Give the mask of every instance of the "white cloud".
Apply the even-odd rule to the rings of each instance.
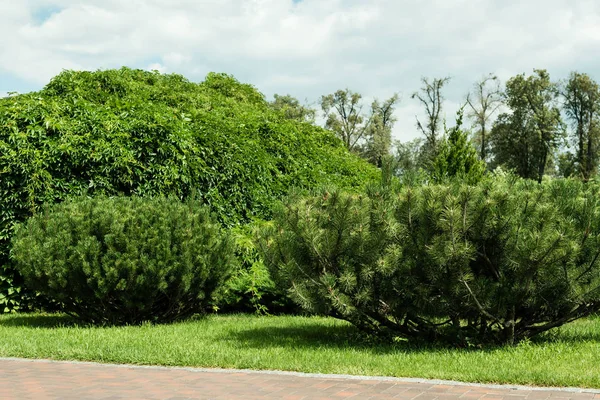
[[[162,58],[164,61],[166,63],[173,66],[179,66],[183,64],[188,63],[192,60],[192,56],[175,52],[171,52],[163,56]]]
[[[159,63],[151,63],[146,69],[146,70],[151,71],[157,71],[161,73],[164,73],[168,71],[166,67],[163,65]]]
[[[316,101],[320,95],[348,87],[365,95],[385,98],[398,91],[403,95],[397,114],[396,136],[405,139],[416,136],[415,114],[420,114],[419,106],[409,95],[420,86],[420,76],[438,77],[451,76],[452,80],[445,90],[447,119],[452,122],[457,107],[474,81],[485,73],[496,72],[502,79],[537,68],[547,68],[555,79],[562,78],[574,69],[590,72],[597,80],[600,63],[596,55],[600,42],[600,3],[596,0],[530,0],[370,0],[304,0],[298,3],[288,0],[88,0],[84,3],[76,0],[0,0],[0,34],[7,39],[0,48],[0,71],[40,87],[63,69],[95,69],[128,66],[182,73],[192,80],[201,80],[208,71],[230,72],[243,81],[252,83],[269,96],[275,93],[289,93],[303,100]],[[34,15],[53,10],[41,24]],[[19,87],[0,87],[2,91],[19,90]]]

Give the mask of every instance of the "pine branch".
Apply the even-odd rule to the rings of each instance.
[[[466,281],[466,280],[462,279],[459,281],[464,284],[475,303],[480,312],[487,317],[492,320],[500,324],[501,324],[501,320],[493,315],[487,311],[486,311],[477,298]]]

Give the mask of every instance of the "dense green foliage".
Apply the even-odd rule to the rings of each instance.
[[[171,321],[204,311],[210,303],[213,294],[230,274],[234,261],[233,241],[222,232],[220,225],[210,217],[208,209],[195,201],[181,202],[172,198],[154,198],[124,197],[108,198],[98,197],[93,199],[83,198],[46,208],[18,228],[13,240],[11,255],[26,285],[62,305],[64,311],[84,321],[112,324]]]
[[[12,273],[0,274],[0,312],[19,311],[21,303],[21,295],[22,287],[20,282],[15,282],[15,275]]]
[[[509,79],[506,84],[506,104],[511,111],[499,116],[490,137],[494,158],[494,165],[503,165],[515,170],[522,177],[541,181],[564,132],[564,127],[557,101],[558,93],[556,85],[550,81],[549,74],[544,70],[534,70],[534,74],[529,76],[522,74]]]
[[[301,105],[297,99],[289,95],[281,95],[275,94],[273,101],[269,103],[272,108],[283,113],[286,118],[302,122],[315,123],[316,110],[307,106]]]
[[[572,72],[562,90],[563,104],[563,110],[573,128],[571,138],[576,150],[575,154],[567,152],[561,159],[568,164],[561,169],[565,176],[578,176],[587,181],[598,173],[598,156],[600,136],[600,86],[587,74]]]
[[[467,133],[461,129],[464,110],[460,109],[457,114],[456,125],[450,129],[445,129],[449,137],[441,143],[439,151],[433,161],[431,168],[431,175],[435,182],[443,182],[451,178],[459,179],[467,183],[474,184],[480,181],[483,177],[486,169],[485,162],[479,158],[477,152],[468,139]]]
[[[258,222],[241,226],[234,229],[232,234],[235,244],[238,266],[231,276],[225,283],[221,291],[216,294],[213,307],[216,311],[229,313],[252,312],[262,315],[271,314],[296,313],[300,311],[299,307],[289,299],[285,292],[274,283],[266,266],[261,258],[254,239],[255,232],[262,225]]]
[[[276,212],[273,227],[265,231],[261,246],[275,282],[286,287],[295,301],[309,311],[345,319],[365,331],[386,337],[397,336],[416,340],[441,341],[464,345],[483,343],[514,343],[600,310],[600,186],[572,180],[554,180],[540,184],[507,176],[494,176],[473,187],[456,181],[449,185],[431,185],[375,188],[362,195],[334,191],[311,197],[291,198]]]
[[[0,278],[0,304],[15,309],[24,293],[19,294],[21,279],[8,264],[9,241],[15,225],[36,212],[42,204],[59,202],[76,195],[171,195],[183,199],[193,195],[210,206],[222,223],[229,226],[258,217],[268,217],[273,203],[293,186],[310,187],[332,182],[347,188],[359,187],[375,176],[375,169],[349,152],[333,134],[311,124],[290,120],[283,111],[274,110],[256,89],[227,75],[210,73],[202,84],[191,83],[181,76],[123,68],[119,70],[84,72],[65,71],[54,78],[42,91],[0,99]]]

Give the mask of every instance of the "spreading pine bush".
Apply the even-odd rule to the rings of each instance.
[[[234,260],[234,252],[231,240],[211,217],[208,210],[194,201],[183,203],[171,198],[102,197],[98,198],[82,198],[48,207],[17,228],[11,255],[27,286],[62,305],[64,311],[84,321],[99,324],[135,324],[145,321],[166,322],[180,319],[206,310],[214,293],[229,276]]]
[[[515,343],[598,311],[600,307],[600,191],[598,185],[570,180],[556,180],[540,183],[501,176],[485,179],[475,187],[457,182],[446,185],[373,189],[362,195],[333,191],[306,198],[291,198],[276,213],[273,227],[264,233],[261,244],[265,259],[275,280],[286,288],[295,301],[309,311],[347,320],[366,332],[378,335],[461,345]]]

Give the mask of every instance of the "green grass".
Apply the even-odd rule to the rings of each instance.
[[[158,365],[287,370],[292,371],[448,379],[473,382],[507,383],[552,386],[600,387],[600,318],[595,317],[573,323],[535,341],[513,347],[476,350],[466,350],[437,347],[414,347],[405,343],[391,344],[368,343],[354,328],[343,322],[328,318],[306,317],[260,317],[249,315],[213,316],[198,320],[168,325],[147,325],[135,327],[80,327],[65,316],[32,314],[34,315],[0,315],[0,356]]]

